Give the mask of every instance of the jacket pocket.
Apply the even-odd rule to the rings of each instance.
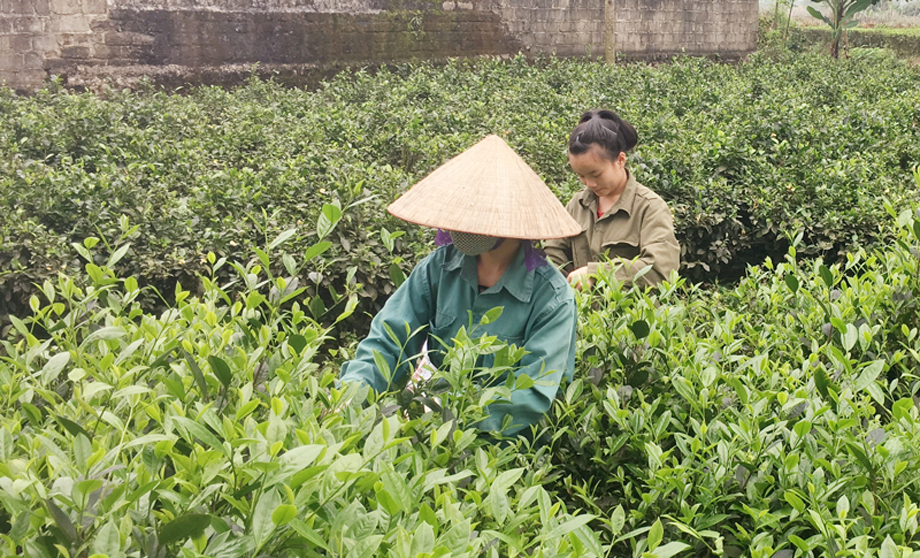
[[[631,260],[639,256],[640,252],[640,248],[638,240],[630,239],[618,239],[620,240],[604,243],[602,246],[602,252],[610,259],[622,258],[626,260]]]
[[[437,310],[434,318],[430,325],[430,335],[439,339],[445,343],[449,343],[458,328],[455,327],[456,317],[449,313],[441,310]],[[429,343],[430,348],[436,348]]]

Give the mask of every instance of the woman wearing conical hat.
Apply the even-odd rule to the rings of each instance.
[[[448,344],[471,316],[475,325],[488,310],[502,306],[500,318],[477,329],[477,333],[496,336],[505,342],[527,349],[515,374],[527,374],[536,381],[532,388],[513,391],[510,400],[488,405],[489,417],[477,426],[482,430],[499,431],[508,416],[511,422],[502,435],[521,434],[548,412],[562,379],[572,380],[576,330],[576,308],[573,293],[563,276],[532,245],[530,240],[568,237],[582,230],[533,170],[499,136],[489,136],[434,171],[388,207],[389,213],[406,221],[438,229],[439,248],[422,260],[373,320],[368,337],[359,344],[354,359],[342,365],[341,380],[362,382],[379,393],[404,380],[414,365],[403,358],[420,353],[426,340],[431,351],[427,354],[435,368],[442,364],[441,339]],[[385,359],[392,377],[385,377],[375,364],[375,352]],[[490,367],[493,355],[484,355],[478,365]],[[387,334],[387,329],[399,336],[398,343]],[[407,335],[422,328],[423,335]]]

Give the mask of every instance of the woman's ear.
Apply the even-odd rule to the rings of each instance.
[[[621,151],[618,156],[615,162],[616,163],[621,165],[625,165],[626,159],[626,155],[625,151]]]

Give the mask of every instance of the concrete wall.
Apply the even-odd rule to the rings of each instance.
[[[67,85],[91,87],[109,79],[120,85],[130,85],[140,76],[151,76],[155,82],[177,85],[186,82],[230,83],[248,75],[253,64],[259,63],[262,72],[294,76],[338,65],[482,55],[554,53],[560,56],[603,56],[611,39],[620,54],[629,58],[660,58],[679,53],[736,57],[756,48],[757,0],[433,0],[0,0],[0,81],[20,89],[38,88],[48,75],[61,75]]]

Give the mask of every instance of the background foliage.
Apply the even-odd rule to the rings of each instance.
[[[308,307],[319,318],[350,284],[360,284],[360,309],[372,312],[431,239],[431,233],[389,217],[383,208],[411,183],[488,133],[500,133],[532,165],[564,202],[580,187],[565,161],[565,139],[582,111],[595,106],[612,107],[637,125],[641,143],[629,159],[634,174],[670,202],[682,248],[683,275],[694,281],[732,280],[767,255],[782,256],[788,233],[804,230],[799,252],[836,259],[847,249],[872,242],[878,233],[882,195],[895,199],[915,197],[909,171],[920,162],[920,72],[888,57],[843,61],[808,55],[771,59],[758,55],[734,67],[690,58],[661,66],[632,65],[615,67],[589,61],[476,59],[437,66],[421,64],[339,76],[314,91],[293,90],[255,80],[240,89],[198,88],[181,95],[111,91],[103,97],[49,88],[29,98],[0,92],[0,313],[21,314],[35,285],[80,262],[72,244],[89,236],[114,239],[120,215],[140,227],[116,270],[170,295],[176,281],[194,291],[208,251],[236,260],[292,227],[298,231],[289,241],[291,254],[302,254],[319,240],[313,229],[323,205],[334,203],[346,211],[327,252],[304,268],[300,280],[316,301]]]

